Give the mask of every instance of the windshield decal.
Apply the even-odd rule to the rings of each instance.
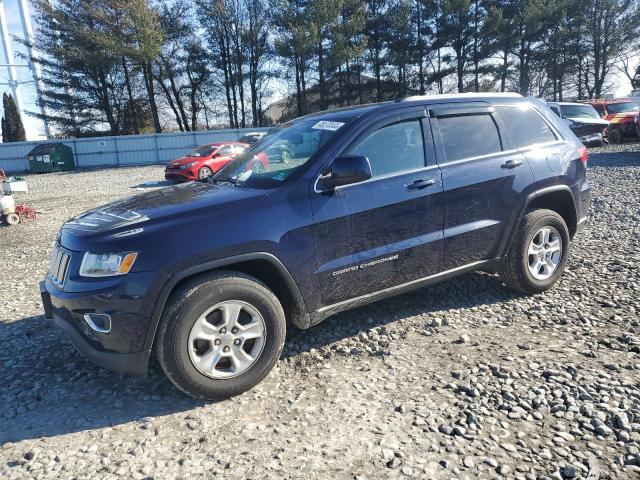
[[[312,129],[321,130],[337,131],[340,128],[345,124],[343,122],[327,121],[319,121],[319,122],[314,125],[313,125]]]

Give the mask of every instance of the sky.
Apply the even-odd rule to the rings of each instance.
[[[4,3],[8,24],[9,34],[22,36],[22,27],[19,14],[18,0],[0,0],[0,3]],[[43,133],[43,126],[41,121],[27,115],[23,115],[23,120],[27,134],[28,140],[35,140],[44,138]],[[616,96],[622,97],[629,95],[631,88],[630,82],[623,74],[613,71],[612,78],[613,83],[617,85]],[[26,111],[35,111],[35,92],[32,84],[21,85],[22,96],[24,101]],[[0,93],[6,92],[10,93],[11,89],[6,85],[1,85],[8,82],[8,73],[6,68],[0,66]],[[28,68],[18,68],[17,70],[19,81],[28,81],[32,79],[31,72]],[[13,46],[16,63],[20,64],[26,61],[17,58],[17,54],[25,51],[22,47],[14,41]],[[7,63],[3,53],[3,49],[0,47],[0,63]],[[636,62],[640,60],[637,56]],[[31,9],[33,14],[33,6]]]

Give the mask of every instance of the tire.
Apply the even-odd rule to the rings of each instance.
[[[217,400],[227,398],[243,393],[258,384],[271,371],[281,354],[285,342],[286,324],[284,311],[275,294],[262,283],[251,276],[235,272],[214,272],[195,277],[171,295],[161,321],[156,342],[156,354],[162,369],[173,384],[188,395],[205,400]],[[224,312],[228,305],[241,305],[242,310],[235,325],[243,329],[251,328],[254,332],[259,318],[263,321],[262,338],[244,340],[237,348],[235,343],[242,335],[242,331],[236,335],[221,331],[225,316]],[[233,355],[241,349],[246,350],[248,344],[255,359],[244,371],[233,372],[237,370]],[[201,369],[208,355],[215,359],[218,353],[222,355],[212,368],[205,371]],[[198,339],[199,325],[205,325],[207,335],[211,334],[211,341]],[[249,323],[241,324],[243,316],[250,319]],[[226,348],[230,353],[219,353]],[[209,311],[205,322],[203,315]],[[223,322],[218,325],[215,320]]]
[[[291,159],[291,155],[289,151],[287,150],[283,150],[281,154],[281,162],[287,164],[289,163]]]
[[[255,173],[260,173],[264,172],[264,166],[260,160],[256,161],[252,164],[252,171]]]
[[[511,289],[527,294],[535,294],[543,292],[552,288],[561,276],[567,261],[570,243],[569,231],[563,218],[554,211],[543,209],[529,211],[521,221],[513,241],[505,257],[501,261],[498,272],[503,282]],[[552,245],[547,253],[538,249],[544,237],[543,230],[550,232],[548,245]],[[556,238],[560,240],[560,251],[558,256],[556,250]],[[540,262],[540,267],[536,268],[541,255],[546,259]],[[547,266],[556,263],[555,270]],[[531,254],[532,249],[539,253]],[[537,271],[536,275],[531,271]]]
[[[19,224],[20,222],[20,217],[15,213],[10,213],[5,216],[5,222],[10,226],[14,226]]]
[[[206,166],[202,167],[198,170],[198,177],[201,181],[209,177],[213,174],[212,170],[209,167]]]
[[[622,133],[620,129],[612,129],[612,130],[608,132],[608,139],[610,144],[621,144],[623,141],[623,137]]]

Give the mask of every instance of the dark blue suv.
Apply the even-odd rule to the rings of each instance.
[[[287,324],[306,329],[337,312],[476,270],[498,272],[507,286],[531,295],[551,288],[564,271],[571,240],[586,219],[591,194],[586,179],[586,150],[566,125],[540,101],[511,94],[414,97],[402,101],[335,110],[299,118],[271,132],[208,180],[173,186],[119,201],[70,219],[61,230],[52,253],[49,272],[41,287],[46,316],[64,329],[78,349],[100,366],[144,376],[153,350],[166,374],[177,387],[193,396],[209,399],[227,397],[248,390],[268,374],[282,352]],[[275,143],[293,144],[295,154],[287,163],[275,162],[260,172],[250,166]]]

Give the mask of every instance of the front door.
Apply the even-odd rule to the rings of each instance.
[[[439,169],[436,165],[428,121],[424,108],[402,109],[403,114],[393,113],[368,127],[343,151],[342,155],[361,155],[369,158],[373,175],[369,181],[340,187],[330,192],[312,192],[313,226],[317,262],[316,266],[325,306],[401,284],[436,273],[440,270],[443,256],[442,227],[442,183]]]

